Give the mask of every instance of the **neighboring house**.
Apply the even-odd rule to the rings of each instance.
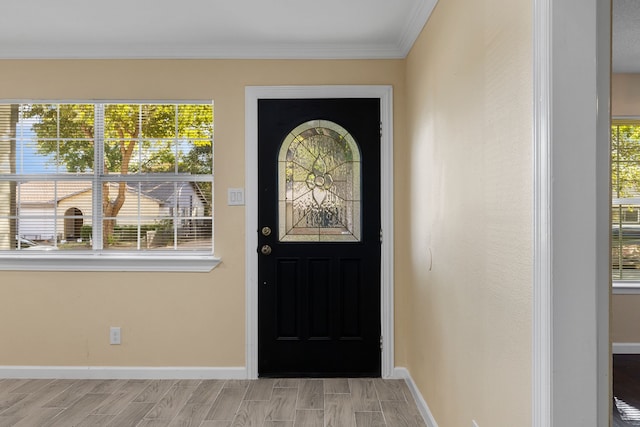
[[[57,236],[59,240],[81,239],[81,230],[84,225],[91,226],[93,217],[91,181],[48,181],[31,181],[20,184],[18,188],[18,206],[21,216],[18,233],[22,237],[37,240],[53,240]],[[125,201],[116,218],[116,224],[122,226],[150,225],[165,219],[180,217],[185,221],[189,218],[205,216],[205,202],[200,191],[191,183],[179,183],[174,187],[174,183],[158,182],[140,183],[140,190],[134,185],[127,185]],[[113,198],[117,193],[117,185],[113,183],[109,191]],[[184,222],[179,227],[186,226]]]

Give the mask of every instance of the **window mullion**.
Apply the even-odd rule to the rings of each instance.
[[[177,249],[178,241],[178,232],[180,212],[179,213],[180,201],[180,197],[181,195],[177,188],[178,183],[174,181],[174,194],[173,225],[173,229],[174,235],[173,239],[174,245],[174,249]],[[174,173],[179,176],[179,106],[175,104],[174,129]]]
[[[143,131],[142,133],[143,125],[143,112],[142,105],[138,105],[138,135],[136,135],[137,141],[137,156],[139,168],[137,173],[138,178],[142,172],[140,168],[142,164],[142,159]],[[141,242],[142,234],[141,230],[142,218],[142,201],[140,196],[142,192],[142,188],[140,180],[136,184],[138,197],[137,198],[137,249],[140,250],[141,248]]]
[[[54,180],[54,207],[55,205],[54,214],[54,245],[58,246],[61,240],[66,240],[66,236],[64,234],[64,224],[66,220],[63,212],[63,222],[62,231],[61,233],[58,227],[58,222],[59,218],[58,211],[58,180]],[[57,176],[60,174],[60,139],[61,135],[60,128],[60,110],[61,106],[57,103],[56,108],[56,155],[55,159],[56,163],[55,168]],[[57,238],[61,235],[61,239]]]
[[[94,159],[93,184],[93,194],[92,207],[93,215],[92,222],[93,250],[103,250],[103,211],[102,202],[103,194],[104,166],[104,149],[105,127],[104,104],[98,103],[94,107]]]

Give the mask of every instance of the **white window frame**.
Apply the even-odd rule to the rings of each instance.
[[[220,258],[214,255],[213,248],[209,251],[179,252],[181,251],[151,253],[135,251],[49,251],[44,252],[36,251],[0,251],[0,271],[16,270],[41,271],[151,271],[174,272],[209,272],[221,262]],[[0,102],[7,104],[66,104],[70,103],[113,104],[180,104],[211,103],[211,100],[63,100],[24,100],[2,99]],[[214,231],[215,226],[212,215],[212,239],[215,243]],[[113,178],[119,179],[123,176],[114,174]],[[91,179],[97,179],[95,174]],[[125,176],[125,180],[132,179]]]

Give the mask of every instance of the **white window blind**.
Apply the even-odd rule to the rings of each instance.
[[[0,255],[20,253],[26,256],[35,252],[41,256],[70,257],[79,253],[143,256],[151,254],[176,256],[199,254],[213,256],[213,103],[44,103],[0,103]]]

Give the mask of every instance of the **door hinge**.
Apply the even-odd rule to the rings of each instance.
[[[383,135],[383,125],[381,121],[380,122],[380,135],[381,139]]]
[[[383,241],[383,231],[384,230],[380,229],[380,243],[384,242]]]
[[[380,351],[383,351],[383,338],[384,337],[380,336]]]

